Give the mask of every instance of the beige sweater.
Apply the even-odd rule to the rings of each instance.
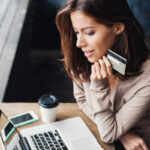
[[[77,83],[73,82],[74,88],[74,95],[76,100],[80,107],[88,117],[96,123],[102,140],[107,143],[112,143],[119,138],[125,134],[129,130],[137,134],[142,137],[150,149],[150,58],[142,66],[141,71],[142,69],[143,73],[135,77],[131,77],[131,78],[125,81],[120,81],[116,88],[110,91],[107,79],[99,80],[92,80],[89,82]]]

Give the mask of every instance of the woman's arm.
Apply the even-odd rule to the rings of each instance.
[[[92,111],[91,105],[89,104],[85,97],[83,86],[83,84],[78,82],[73,82],[73,86],[74,96],[79,106],[88,117],[92,120],[93,120]]]
[[[91,104],[93,109],[93,113],[94,119],[98,127],[101,137],[102,140],[107,143],[112,143],[116,140],[118,139],[131,129],[131,128],[135,126],[139,120],[143,117],[150,106],[150,84],[146,83],[145,82],[145,86],[141,86],[132,98],[125,103],[118,112],[114,112],[111,110],[110,91],[108,80],[108,78],[111,74],[111,65],[107,58],[105,56],[104,59],[100,59],[99,62],[92,65],[91,81],[90,90],[91,100]]]
[[[111,104],[110,101],[110,93],[108,88],[105,88],[107,83],[106,79],[103,80],[91,81],[90,94],[91,92],[92,102],[92,106],[94,110],[94,114],[93,114],[95,121],[97,124],[101,137],[102,140],[107,143],[112,143],[116,140],[120,138],[122,136],[133,127],[134,127],[139,120],[143,117],[146,112],[150,107],[150,85],[148,86],[142,87],[128,102],[126,102],[118,112],[112,112],[110,109]],[[99,85],[102,85],[101,82],[106,83],[101,86]]]

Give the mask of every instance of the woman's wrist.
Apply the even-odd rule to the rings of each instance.
[[[99,91],[109,88],[109,83],[107,78],[103,79],[99,79],[101,80],[96,79],[92,79],[91,82],[90,87],[90,91]]]

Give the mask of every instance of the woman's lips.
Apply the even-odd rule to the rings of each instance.
[[[93,55],[94,51],[95,50],[91,50],[87,51],[84,51],[84,55],[87,57],[91,57]]]

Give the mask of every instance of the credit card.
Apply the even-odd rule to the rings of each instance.
[[[112,66],[112,68],[123,75],[125,75],[126,66],[127,62],[127,59],[124,58],[111,50],[108,50],[107,54],[107,58],[108,58]]]

